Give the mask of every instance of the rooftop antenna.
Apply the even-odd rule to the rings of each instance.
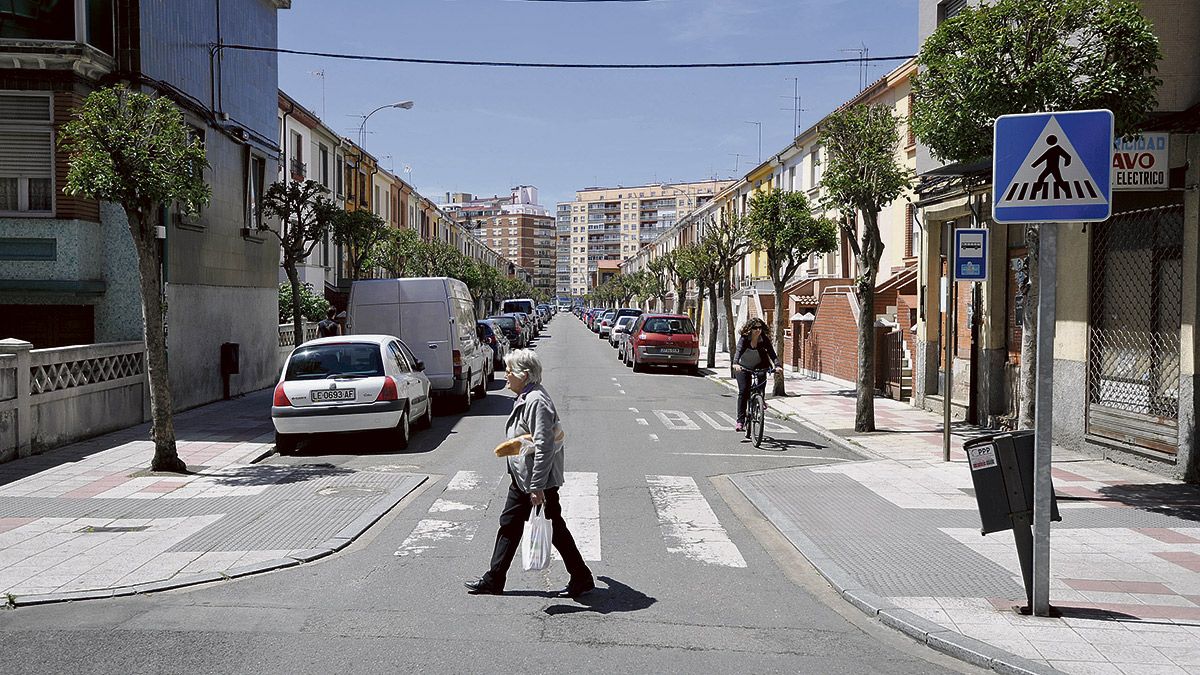
[[[857,53],[859,57],[859,76],[860,92],[865,89],[867,82],[867,75],[869,50],[865,43],[859,43],[862,45],[858,48],[842,49],[838,51],[844,52]]]
[[[727,153],[735,157],[735,166],[734,173],[735,177],[739,172],[740,168],[740,158],[745,155],[739,153]]]
[[[793,106],[789,108],[783,108],[780,110],[789,110],[793,111],[793,122],[794,128],[793,137],[799,136],[800,126],[800,112],[808,110],[801,107],[801,98],[798,87],[798,77],[786,78],[794,81],[794,93],[792,97],[782,96],[782,98],[790,98],[793,102]]]
[[[308,74],[317,77],[321,78],[321,117],[324,118],[326,114],[325,78],[325,73],[324,69],[313,71],[308,71]]]

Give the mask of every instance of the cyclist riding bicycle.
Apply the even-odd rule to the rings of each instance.
[[[769,329],[760,318],[751,318],[742,327],[732,365],[735,378],[738,384],[737,415],[736,431],[740,432],[744,431],[747,404],[752,380],[751,371],[764,370],[769,373],[774,373],[778,359],[771,343]]]

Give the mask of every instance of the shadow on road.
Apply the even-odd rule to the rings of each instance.
[[[761,450],[773,452],[786,452],[795,449],[823,450],[828,449],[828,446],[803,440],[799,440],[768,438],[764,438],[759,448]]]
[[[338,467],[327,463],[292,466],[285,466],[269,464],[260,464],[249,466],[241,466],[210,472],[201,471],[192,475],[210,478],[219,486],[240,487],[293,484],[326,477],[353,474],[354,470]]]
[[[550,616],[586,612],[604,614],[640,611],[648,608],[657,602],[656,598],[650,596],[606,576],[598,576],[597,579],[605,583],[607,588],[598,586],[595,590],[576,599],[577,605],[558,604],[547,607],[544,612]]]

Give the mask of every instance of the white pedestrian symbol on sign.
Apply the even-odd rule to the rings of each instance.
[[[1032,206],[1106,204],[1106,200],[1084,163],[1078,160],[1079,155],[1055,118],[1051,117],[1013,178],[1008,189],[997,206]]]

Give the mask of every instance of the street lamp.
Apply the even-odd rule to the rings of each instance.
[[[365,128],[368,120],[374,113],[387,108],[412,109],[415,103],[410,100],[405,100],[384,105],[373,110],[364,117],[359,130],[359,137],[360,147],[365,148]]]

